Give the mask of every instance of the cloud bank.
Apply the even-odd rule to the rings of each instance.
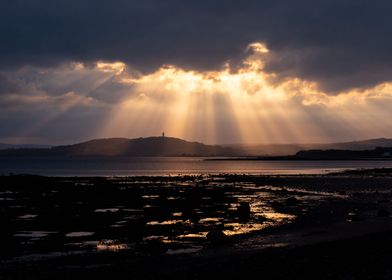
[[[249,0],[245,1],[223,0],[181,0],[112,1],[96,0],[74,1],[53,1],[47,0],[35,1],[17,0],[3,3],[0,12],[0,33],[3,41],[0,47],[0,67],[7,68],[27,65],[42,66],[52,66],[74,61],[86,63],[98,61],[121,61],[143,73],[152,72],[166,64],[175,65],[183,69],[204,70],[218,69],[227,62],[235,64],[240,61],[247,44],[258,41],[265,42],[271,52],[265,71],[277,74],[278,78],[297,77],[318,83],[322,90],[333,93],[353,88],[367,88],[391,79],[392,57],[390,53],[392,39],[390,35],[392,2],[384,0],[374,2],[358,0],[314,0],[310,1],[270,0]]]

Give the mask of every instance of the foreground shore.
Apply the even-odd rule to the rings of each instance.
[[[107,255],[98,255],[86,258],[82,256],[63,258],[50,261],[4,266],[1,271],[2,279],[143,279],[273,279],[388,279],[392,278],[392,270],[390,264],[392,253],[392,231],[334,241],[294,247],[278,248],[227,254],[214,254],[205,256],[193,255],[169,256],[160,255],[156,256],[132,258],[125,254]]]
[[[392,273],[386,261],[392,257],[392,223],[390,218],[392,193],[392,174],[389,169],[378,170],[354,171],[338,174],[303,176],[264,176],[230,175],[162,177],[72,178],[25,176],[5,176],[0,178],[1,222],[5,229],[1,231],[1,260],[0,279],[61,279],[112,276],[135,279],[204,279],[208,276],[232,279],[240,278],[295,279],[390,279]]]

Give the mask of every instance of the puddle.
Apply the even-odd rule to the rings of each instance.
[[[273,220],[279,222],[286,220],[293,220],[297,217],[294,215],[289,214],[274,212],[265,212],[261,215],[268,219]]]
[[[269,226],[268,224],[254,223],[240,224],[242,223],[227,223],[229,224],[225,224],[225,228],[223,231],[226,235],[231,236],[243,234],[248,234],[255,231],[259,231]]]
[[[169,220],[165,221],[161,221],[163,222],[155,221],[151,221],[146,223],[146,225],[171,225],[179,223],[181,223],[184,221],[180,220]]]
[[[27,208],[25,205],[12,205],[8,208],[14,209]],[[30,209],[31,211],[31,208]]]
[[[77,242],[66,243],[63,245],[68,246],[73,246],[82,248],[89,247],[93,247],[95,248],[99,242],[100,241],[96,241],[90,240],[89,241]]]
[[[40,239],[45,237],[51,234],[57,233],[58,232],[46,231],[20,231],[15,234],[14,233],[14,237],[18,237],[34,239]]]
[[[151,241],[158,240],[162,240],[166,238],[165,236],[146,236],[148,237],[143,237],[143,241]]]
[[[139,220],[143,217],[139,215],[130,215],[132,216],[128,216],[122,217],[125,219],[124,222],[132,220]]]
[[[204,248],[201,246],[195,246],[195,247],[180,249],[169,249],[166,253],[166,254],[171,255],[183,254],[187,254],[196,253],[202,250]]]
[[[103,240],[99,242],[96,246],[96,249],[99,251],[118,251],[128,249],[128,245],[124,243],[119,243],[118,241],[107,239],[109,240]]]
[[[182,212],[175,212],[171,214],[173,217],[178,217],[182,216]]]
[[[156,199],[160,197],[159,195],[143,195],[142,198],[147,199]]]
[[[33,214],[26,214],[24,215],[18,216],[19,219],[33,219],[37,217],[39,215]]]
[[[136,209],[130,208],[126,208],[122,210],[125,212],[143,212],[143,209]]]
[[[210,223],[219,222],[223,220],[223,218],[214,218],[210,217],[208,218],[204,218],[199,220],[199,223]]]
[[[119,210],[119,208],[103,208],[101,209],[95,209],[95,211],[93,212],[100,213],[108,213],[113,212],[111,213],[118,212]]]
[[[95,232],[86,232],[83,231],[79,232],[71,232],[66,234],[65,237],[71,237],[69,238],[78,237],[84,237],[91,236],[95,234]]]
[[[177,236],[177,238],[182,239],[186,239],[190,238],[188,239],[199,238],[206,238],[208,232],[201,232],[197,233],[192,233],[184,234]]]

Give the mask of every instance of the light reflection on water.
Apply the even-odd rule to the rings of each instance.
[[[194,233],[182,234],[177,237],[181,240],[181,239],[185,239],[200,238],[198,239],[202,238],[205,238],[207,236],[208,232],[197,232],[199,233]]]
[[[227,223],[229,224],[225,224],[225,229],[222,231],[228,236],[232,236],[251,233],[255,231],[259,231],[269,226],[266,222],[265,224],[255,223],[249,223],[245,224],[237,223]]]
[[[179,223],[183,223],[183,221],[181,220],[167,220],[165,221],[160,222],[158,221],[151,221],[146,223],[146,225],[153,225],[151,226],[158,225],[163,225],[161,226],[167,225],[171,225]]]
[[[287,214],[274,212],[265,212],[261,214],[268,219],[277,222],[293,220],[297,217],[294,215]]]

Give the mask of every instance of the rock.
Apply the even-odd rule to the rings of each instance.
[[[385,209],[379,209],[377,213],[377,216],[380,217],[389,217],[390,215],[389,211]]]
[[[351,212],[349,214],[348,212],[348,217],[347,221],[352,222],[362,221],[363,219],[363,217],[357,213]]]
[[[291,206],[297,205],[299,201],[298,200],[298,199],[294,197],[290,197],[286,199],[286,205]]]
[[[218,245],[227,242],[227,236],[223,231],[222,229],[218,227],[213,227],[208,233],[206,237],[209,242],[214,245]]]
[[[193,224],[197,224],[198,223],[200,219],[200,215],[198,214],[196,210],[192,209],[184,213]]]
[[[159,240],[150,240],[144,247],[144,251],[152,255],[159,255],[165,253],[167,250],[167,248],[164,243]]]
[[[249,220],[251,215],[250,206],[248,202],[241,202],[239,208],[238,206],[237,211],[238,217],[242,220]]]
[[[273,208],[278,208],[278,209],[283,207],[282,203],[281,203],[277,201],[273,201],[272,200],[271,205]]]

